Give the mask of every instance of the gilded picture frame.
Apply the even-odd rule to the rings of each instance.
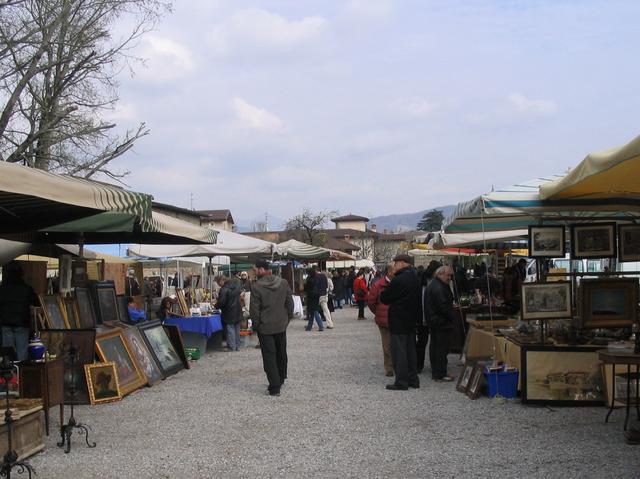
[[[118,401],[122,399],[115,363],[111,362],[102,363],[88,364],[84,366],[87,384],[89,392],[90,403],[93,405]]]

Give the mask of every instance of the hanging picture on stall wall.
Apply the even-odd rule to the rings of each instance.
[[[565,253],[565,230],[564,226],[536,226],[530,225],[528,237],[529,243],[529,257],[541,257],[545,258],[554,257],[564,257]]]
[[[620,262],[631,261],[640,261],[640,225],[619,225],[618,236],[619,242],[619,246],[618,250],[619,254],[618,258]]]
[[[608,278],[604,279],[584,279],[580,282],[579,295],[580,327],[584,329],[605,328],[618,328],[631,326],[638,316],[639,284],[638,278]]]
[[[598,224],[576,225],[571,226],[572,238],[572,258],[576,259],[585,258],[603,258],[616,256],[616,227],[615,223],[596,223]]]
[[[557,281],[549,283],[525,283],[522,285],[521,300],[521,316],[523,320],[557,319],[572,318],[571,302],[571,284],[567,281]]]

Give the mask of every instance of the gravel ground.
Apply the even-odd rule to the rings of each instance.
[[[304,332],[305,321],[294,320],[289,327],[289,377],[280,397],[266,396],[266,379],[254,338],[239,352],[210,352],[192,365],[192,370],[183,371],[153,387],[140,390],[117,403],[76,408],[76,418],[92,426],[91,438],[99,444],[95,449],[87,448],[82,437],[74,433],[70,455],[56,447],[57,435],[46,437],[46,450],[28,460],[41,478],[141,478],[332,477],[451,478],[455,477],[640,478],[640,447],[625,445],[622,431],[623,411],[614,412],[609,424],[604,424],[605,408],[563,408],[525,407],[516,401],[499,404],[486,397],[473,401],[455,390],[455,384],[431,382],[428,372],[421,374],[422,388],[405,392],[388,391],[383,388],[390,378],[384,378],[379,333],[369,314],[367,321],[355,321],[357,309],[351,308],[335,312],[335,330]],[[57,416],[55,407],[51,410],[52,424]],[[456,376],[459,368],[451,367],[451,372]],[[451,355],[450,364],[456,363],[456,356]]]

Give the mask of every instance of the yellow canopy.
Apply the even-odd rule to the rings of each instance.
[[[625,145],[609,149],[605,151],[590,154],[579,164],[561,179],[540,185],[539,191],[541,200],[548,199],[552,200],[573,198],[606,199],[615,202],[622,199],[640,199],[640,135]]]

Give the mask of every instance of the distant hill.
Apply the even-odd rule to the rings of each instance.
[[[370,218],[369,226],[375,224],[379,233],[386,229],[390,232],[394,232],[398,229],[403,230],[415,230],[418,223],[426,213],[434,209],[442,211],[445,218],[446,218],[452,213],[456,206],[457,205],[446,205],[427,209],[413,213],[397,214],[387,215]]]

